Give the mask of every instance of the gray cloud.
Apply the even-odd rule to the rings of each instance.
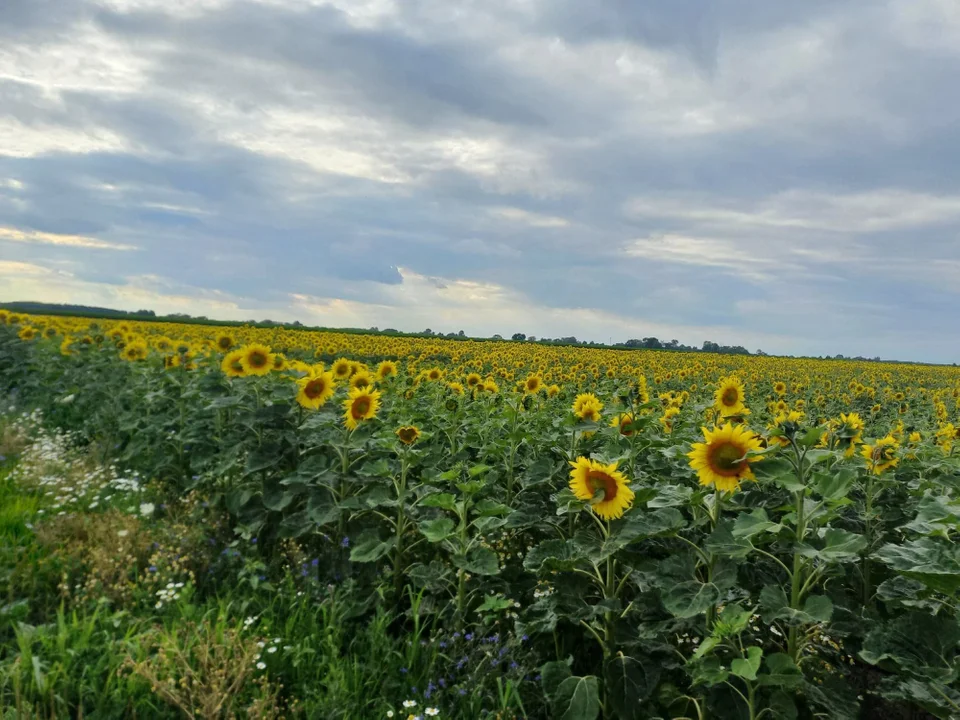
[[[656,331],[682,340],[763,343],[764,350],[954,360],[960,341],[943,338],[960,281],[960,143],[953,129],[960,116],[952,81],[960,68],[960,15],[936,0],[773,3],[756,0],[675,0],[659,2],[531,0],[525,2],[342,0],[304,4],[281,0],[66,0],[55,2],[11,0],[0,5],[0,224],[0,257],[85,297],[181,308],[194,293],[199,307],[335,323],[388,322],[416,328],[435,311],[435,326],[486,332],[495,321],[528,323],[525,332],[595,336]]]

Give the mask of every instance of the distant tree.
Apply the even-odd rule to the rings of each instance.
[[[535,336],[531,335],[527,337],[527,341],[532,342],[536,342],[537,338]]]
[[[396,334],[399,332],[395,329],[391,328],[387,328],[381,332],[386,333]]]
[[[466,337],[465,332],[465,331],[461,329],[461,330],[458,331],[457,336],[461,338],[462,338]]]
[[[492,337],[493,340],[501,340],[504,338],[499,334],[494,334]]]
[[[643,347],[650,349],[662,349],[662,344],[657,337],[648,337],[643,339]]]
[[[425,335],[433,335],[433,331],[429,328],[427,328],[420,334]]]
[[[526,335],[523,333],[516,333],[512,335],[512,340],[517,341],[523,341],[526,339]]]

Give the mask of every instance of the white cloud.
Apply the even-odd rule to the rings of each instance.
[[[31,230],[21,230],[16,228],[0,226],[0,241],[7,241],[21,243],[30,243],[95,249],[104,249],[125,251],[136,250],[135,246],[124,244],[108,242],[85,236],[44,232]]]
[[[496,207],[489,210],[489,214],[495,217],[526,225],[537,228],[554,228],[567,227],[571,224],[567,219],[560,217],[540,214],[513,207]]]

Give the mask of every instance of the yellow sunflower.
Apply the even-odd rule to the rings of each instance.
[[[228,334],[224,333],[217,336],[216,341],[216,346],[219,351],[226,353],[234,346],[234,338]]]
[[[542,385],[542,378],[536,374],[529,374],[525,381],[523,389],[526,394],[536,394],[540,389]]]
[[[864,429],[864,422],[858,413],[840,414],[839,421],[835,421],[835,435],[838,441],[838,447],[844,450],[845,457],[851,457],[856,453],[856,448],[862,441],[862,433]]]
[[[591,510],[604,520],[611,520],[621,517],[625,511],[631,507],[635,493],[629,488],[627,479],[622,472],[618,471],[616,462],[607,465],[581,456],[576,461],[569,463],[572,467],[569,478],[569,487],[577,498],[584,501],[590,501]],[[602,491],[602,495],[597,495],[598,491]]]
[[[577,395],[573,404],[572,409],[575,415],[582,420],[595,421],[599,419],[603,404],[593,393],[582,393]]]
[[[443,378],[443,371],[438,368],[432,368],[425,371],[424,374],[425,379],[432,381],[437,381]]]
[[[738,378],[734,377],[728,377],[721,380],[715,392],[715,400],[714,407],[725,417],[742,415],[745,409],[744,400],[744,386]]]
[[[326,372],[315,375],[304,377],[297,381],[299,390],[295,400],[303,407],[316,410],[323,406],[333,396],[335,388],[333,372]]]
[[[270,348],[256,342],[241,348],[241,354],[240,361],[246,375],[264,376],[270,373],[273,367],[273,360],[271,354]]]
[[[374,418],[379,410],[381,392],[365,388],[352,388],[349,392],[348,398],[343,402],[345,424],[351,430],[356,429],[360,422]]]
[[[421,432],[416,426],[411,425],[409,426],[405,426],[398,428],[395,432],[400,441],[406,445],[411,445],[419,439]]]
[[[619,431],[622,436],[629,437],[633,436],[636,433],[632,426],[634,421],[634,417],[632,413],[620,413],[611,419],[610,426],[619,428]]]
[[[238,349],[226,354],[221,364],[221,370],[229,377],[243,377],[246,373],[242,360],[244,353],[243,349]]]
[[[454,393],[458,395],[464,395],[464,388],[462,384],[458,382],[448,382],[447,385],[450,390]]]
[[[368,371],[361,369],[351,376],[349,383],[351,388],[362,388],[371,387],[373,384],[374,378]]]
[[[18,333],[18,337],[22,340],[26,341],[30,341],[34,339],[37,335],[37,330],[31,326],[23,326]]]
[[[673,429],[674,419],[680,413],[680,409],[676,407],[667,407],[660,419],[660,422],[665,433],[671,433]]]
[[[272,370],[278,372],[282,371],[287,370],[289,366],[286,357],[281,353],[274,353],[273,356],[273,361]]]
[[[348,378],[350,375],[352,370],[350,361],[344,358],[339,358],[333,363],[332,370],[334,377],[338,380],[342,380]]]
[[[483,380],[481,376],[477,373],[471,373],[466,376],[465,382],[467,387],[472,388],[476,387],[482,384]]]
[[[397,365],[392,361],[386,360],[379,363],[376,371],[377,377],[382,380],[392,376],[397,376]]]
[[[784,395],[786,393],[787,387],[786,383],[782,381],[778,381],[773,384],[773,389],[776,394],[780,396]]]
[[[697,471],[700,484],[704,486],[714,485],[718,490],[731,492],[738,489],[741,481],[755,479],[750,464],[761,459],[756,457],[746,457],[748,451],[762,449],[759,439],[745,426],[726,423],[722,428],[702,429],[705,439],[705,443],[694,443],[689,454],[691,468]]]
[[[560,392],[560,387],[555,384],[551,384],[547,389],[547,396],[550,398],[556,397]]]
[[[886,470],[895,467],[899,461],[897,454],[899,443],[891,434],[877,441],[872,445],[865,443],[861,450],[861,454],[867,461],[867,466],[874,474],[879,475]]]

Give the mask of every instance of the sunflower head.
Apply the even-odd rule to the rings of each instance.
[[[714,407],[725,417],[742,415],[745,409],[744,400],[744,389],[743,385],[739,379],[735,377],[727,377],[720,381],[715,392],[715,398]]]
[[[572,468],[569,478],[569,487],[578,499],[590,502],[591,510],[604,520],[611,520],[621,517],[625,511],[631,507],[635,493],[630,489],[627,478],[618,470],[616,462],[607,465],[585,457],[580,457],[570,463]]]
[[[888,435],[872,444],[865,444],[861,449],[861,455],[866,459],[868,469],[878,475],[891,468],[895,467],[899,462],[898,452],[900,445],[896,438],[892,435]]]
[[[23,326],[18,333],[19,338],[24,341],[30,341],[37,337],[38,334],[36,329],[31,326]]]
[[[241,350],[240,361],[246,375],[262,376],[269,374],[273,368],[273,358],[269,347],[258,343],[254,343],[239,349]]]
[[[592,393],[583,393],[576,396],[572,409],[575,415],[580,419],[585,421],[594,422],[598,421],[600,417],[600,412],[603,407],[603,403]]]
[[[786,383],[782,381],[778,381],[774,383],[773,388],[774,392],[779,396],[782,396],[786,393],[787,387]]]
[[[332,370],[334,377],[338,380],[342,380],[348,378],[351,373],[351,362],[344,358],[339,358],[332,364]]]
[[[671,433],[673,429],[675,417],[681,412],[679,408],[672,406],[666,408],[660,419],[661,426],[663,427],[664,432]]]
[[[372,387],[374,379],[372,375],[365,370],[360,370],[353,375],[352,375],[349,381],[350,387],[355,388],[363,388]]]
[[[385,360],[378,364],[376,375],[382,380],[397,375],[397,365],[393,361]]]
[[[221,364],[221,370],[229,377],[241,377],[245,375],[246,371],[242,361],[244,353],[242,349],[238,349],[226,354]]]
[[[354,430],[362,422],[376,417],[379,408],[381,393],[369,388],[353,388],[349,391],[348,398],[343,402],[345,423],[349,430]]]
[[[335,386],[334,378],[332,372],[325,372],[301,378],[297,383],[299,389],[296,399],[297,403],[306,408],[316,410],[323,406],[334,394]]]
[[[634,417],[632,413],[621,413],[612,418],[610,425],[612,427],[617,427],[621,436],[630,437],[635,434],[635,430],[633,426],[634,421]]]
[[[409,446],[415,443],[420,437],[420,431],[416,426],[411,425],[407,426],[402,426],[395,431],[397,436],[402,443]]]
[[[543,383],[541,377],[536,374],[529,374],[523,384],[523,389],[526,394],[536,394],[540,389]]]
[[[757,457],[747,457],[748,451],[761,449],[760,441],[749,429],[742,425],[727,423],[722,427],[711,430],[702,427],[705,443],[694,443],[689,454],[691,468],[697,471],[700,485],[713,486],[719,490],[732,492],[738,489],[741,481],[754,479],[750,464],[761,459]]]
[[[217,335],[216,342],[216,346],[219,351],[223,352],[227,352],[234,346],[234,339],[228,334],[224,334]]]
[[[465,380],[466,386],[470,388],[474,388],[483,383],[483,379],[479,374],[474,372],[468,374]]]

